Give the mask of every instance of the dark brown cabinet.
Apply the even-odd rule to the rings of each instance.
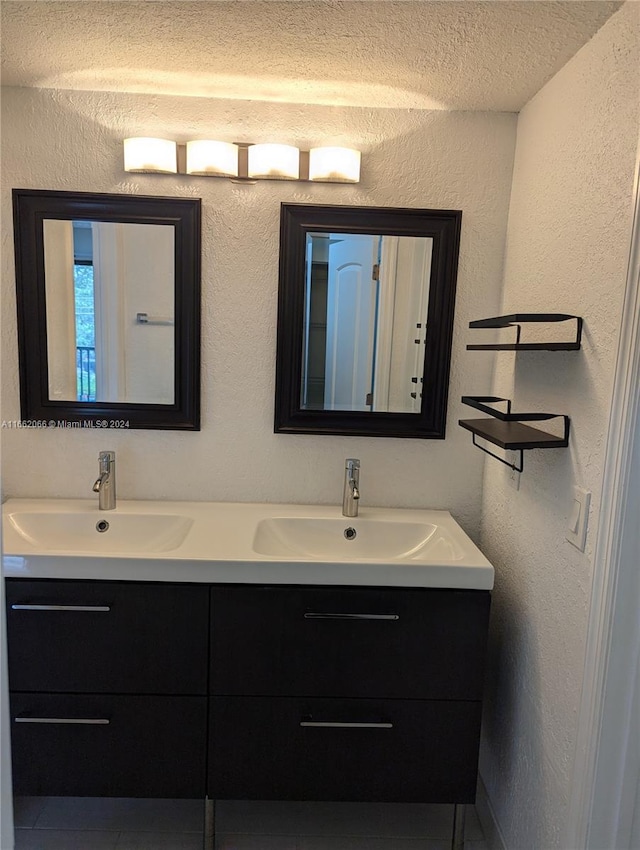
[[[207,675],[209,604],[208,588],[203,585],[146,584],[99,581],[29,580],[7,580],[7,618],[10,641],[9,673],[11,689],[21,691],[92,693],[207,694]]]
[[[485,649],[489,610],[489,592],[462,590],[375,588],[338,588],[218,585],[212,588],[211,647],[210,681],[212,694],[291,696],[295,695],[426,699],[481,700]]]
[[[473,802],[475,798],[484,660],[490,600],[489,592],[432,589],[216,586],[211,589],[211,729],[208,785],[212,798],[433,802]]]
[[[57,796],[95,796],[192,798],[205,797],[205,748],[207,701],[205,697],[185,696],[42,694],[12,693],[11,701],[14,790],[19,794]]]
[[[23,794],[361,801],[472,802],[475,798],[484,661],[490,601],[489,591],[435,589],[196,584],[8,579],[7,588],[14,789]]]
[[[205,796],[209,592],[206,586],[116,582],[12,579],[6,582],[14,792],[27,795],[122,796],[193,798]]]
[[[212,798],[242,799],[472,803],[475,799],[481,703],[473,701],[450,701],[244,697],[213,697],[210,711],[212,734],[210,749],[209,792]]]

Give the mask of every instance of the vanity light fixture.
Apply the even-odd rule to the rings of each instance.
[[[124,139],[124,170],[128,172],[151,173],[177,173],[177,146],[175,141],[160,138],[136,137]]]
[[[354,149],[336,146],[315,147],[303,152],[293,145],[266,143],[231,143],[222,141],[201,139],[178,143],[169,140],[149,138],[129,138],[124,140],[125,156],[125,171],[144,173],[171,173],[228,178],[237,183],[254,183],[259,179],[346,183],[358,183],[360,178],[360,152]]]
[[[268,144],[251,144],[248,149],[248,174],[250,178],[298,180],[300,175],[300,152],[298,148],[290,145],[266,143]]]
[[[186,143],[186,174],[234,177],[238,177],[238,145],[222,141],[206,140],[194,140]]]
[[[358,183],[360,176],[360,164],[361,154],[357,150],[343,147],[328,146],[312,148],[309,153],[309,177],[310,181],[334,182],[345,182]]]

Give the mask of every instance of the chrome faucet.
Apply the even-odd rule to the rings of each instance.
[[[345,471],[342,512],[343,516],[348,517],[356,517],[358,514],[358,501],[360,498],[359,485],[360,459],[348,458],[345,462]]]
[[[113,510],[116,506],[116,488],[115,465],[115,451],[101,451],[98,456],[99,464],[99,476],[93,486],[93,491],[99,493],[99,510]]]

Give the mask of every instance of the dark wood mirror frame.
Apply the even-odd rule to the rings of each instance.
[[[444,439],[461,223],[462,211],[293,204],[282,203],[281,210],[279,284],[275,409],[275,432]],[[421,409],[419,413],[301,410],[300,395],[302,368],[306,236],[310,232],[336,232],[401,236],[432,237],[433,244],[428,308]]]
[[[74,422],[75,427],[124,427],[116,423],[128,422],[130,428],[147,429],[200,430],[200,288],[201,200],[158,197],[37,190],[13,189],[13,196],[21,413],[23,421],[61,425]],[[43,219],[84,220],[169,225],[175,228],[174,275],[175,303],[175,392],[173,404],[154,404],[49,400]]]

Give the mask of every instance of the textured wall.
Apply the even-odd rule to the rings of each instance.
[[[631,229],[633,176],[639,123],[638,4],[625,5],[579,53],[536,95],[519,116],[514,178],[505,259],[504,312],[561,312],[582,315],[586,323],[581,352],[504,353],[498,356],[494,393],[515,398],[515,409],[567,413],[573,422],[570,449],[527,453],[519,492],[510,487],[508,470],[489,460],[485,468],[481,546],[497,569],[493,608],[492,660],[481,771],[509,850],[564,849],[562,831],[571,780],[587,621],[604,452]],[[593,492],[587,548],[583,554],[564,539],[575,483]]]
[[[90,497],[98,449],[113,448],[119,453],[119,494],[123,498],[271,501],[336,503],[340,500],[344,457],[357,455],[362,461],[362,504],[448,508],[473,535],[478,528],[483,456],[471,447],[468,434],[457,426],[461,395],[489,383],[491,358],[471,358],[464,351],[470,319],[495,312],[499,303],[503,253],[515,137],[516,115],[343,108],[104,93],[16,89],[3,90],[2,307],[3,419],[19,418],[10,187],[173,195],[203,198],[203,264],[202,429],[201,433],[153,432],[3,431],[3,483],[5,496]],[[272,434],[279,218],[281,201],[463,209],[463,228],[446,441]],[[291,142],[305,148],[318,142],[350,144],[363,150],[363,182],[357,186],[314,185],[264,181],[250,187],[225,180],[123,174],[121,139],[130,135],[164,136],[181,140],[200,137]]]

